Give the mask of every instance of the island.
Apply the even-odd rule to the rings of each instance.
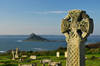
[[[31,33],[33,34],[29,34],[31,35],[26,39],[22,41],[38,41],[45,42],[43,41],[48,42],[65,42],[65,40],[49,40],[40,36],[35,34],[36,33]]]
[[[50,41],[47,39],[37,35],[35,33],[31,33],[33,34],[29,34],[31,35],[26,39],[23,41]]]

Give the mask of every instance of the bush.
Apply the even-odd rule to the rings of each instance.
[[[96,48],[94,49],[86,49],[86,53],[89,54],[99,54],[100,52],[100,48]]]

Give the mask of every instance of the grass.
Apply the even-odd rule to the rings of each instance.
[[[89,59],[87,60],[86,61],[86,66],[100,66],[100,59],[91,59],[91,57],[95,56],[96,57],[100,57],[100,54],[88,54],[85,56]]]
[[[100,66],[100,60],[86,60],[86,66]]]
[[[0,66],[18,66],[18,64],[27,64],[38,63],[37,66],[42,66],[42,63],[41,65],[40,60],[47,59],[52,59],[50,60],[55,61],[59,62],[59,60],[62,64],[62,66],[66,66],[66,58],[65,60],[64,56],[60,56],[59,58],[56,58],[56,56],[37,56],[37,60],[28,61],[29,59],[30,58],[26,58],[23,62],[16,61],[12,61],[9,56],[2,56],[4,55],[0,56]],[[100,57],[100,54],[88,54],[85,56],[89,59],[86,60],[86,66],[100,66],[100,59],[91,59],[92,56],[99,57]],[[47,63],[46,66],[48,66]]]

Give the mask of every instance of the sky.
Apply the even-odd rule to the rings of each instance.
[[[94,22],[94,30],[93,35],[100,35],[100,0],[0,0],[0,35],[25,35],[33,33],[45,35],[60,35],[62,34],[60,30],[61,20],[66,16],[68,11],[74,9],[78,9],[85,10],[90,17],[93,18]]]

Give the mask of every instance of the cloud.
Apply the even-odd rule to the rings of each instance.
[[[60,14],[67,13],[67,11],[43,11],[39,12],[32,12],[32,14]]]

